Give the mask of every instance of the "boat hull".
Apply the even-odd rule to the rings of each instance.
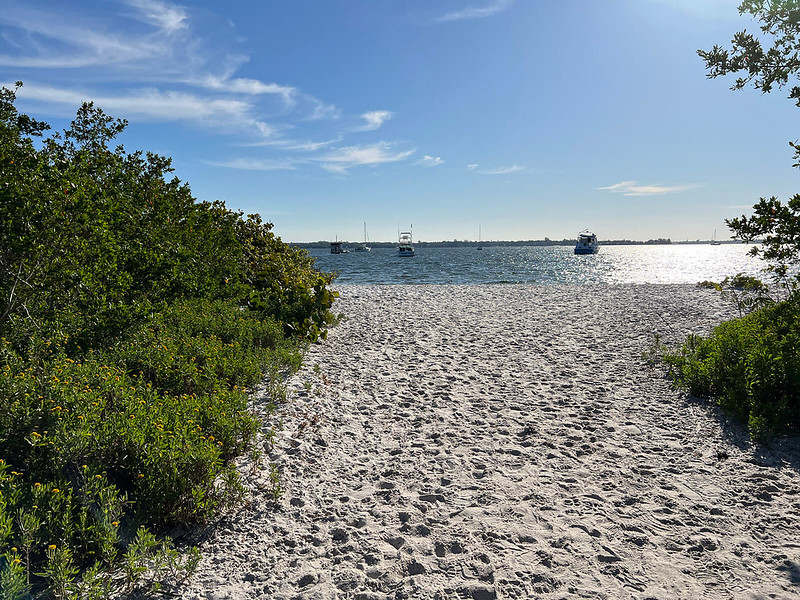
[[[582,248],[574,248],[574,254],[578,255],[582,255],[595,254],[598,252],[598,246]]]
[[[412,244],[413,240],[412,234],[409,230],[409,232],[403,232],[399,234],[398,252],[398,256],[405,257],[410,257],[414,256],[414,249]]]

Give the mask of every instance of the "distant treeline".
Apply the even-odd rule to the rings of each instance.
[[[544,240],[496,241],[478,241],[461,240],[426,242],[420,241],[413,244],[418,247],[472,247],[479,245],[486,247],[513,247],[536,246],[575,246],[575,239],[552,240],[546,237]],[[644,241],[630,240],[600,240],[600,245],[660,245],[683,244],[708,244],[711,240],[673,241],[668,238],[661,238]],[[301,242],[291,243],[292,246],[303,248],[327,248],[331,245],[329,241],[320,240],[315,242]],[[369,245],[373,248],[392,248],[397,246],[397,242],[370,242]],[[727,240],[719,242],[723,244],[743,243],[739,240]],[[341,241],[343,246],[360,244],[360,242]]]

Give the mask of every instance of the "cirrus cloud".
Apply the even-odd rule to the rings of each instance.
[[[110,114],[139,122],[178,123],[228,137],[235,147],[263,147],[260,156],[213,158],[205,163],[226,168],[262,171],[293,170],[314,165],[341,175],[352,168],[403,161],[415,152],[409,145],[384,141],[352,145],[341,142],[348,135],[379,130],[395,114],[388,110],[372,110],[343,117],[343,110],[290,84],[240,76],[239,70],[250,58],[235,47],[242,39],[221,33],[233,33],[233,23],[220,23],[205,11],[174,0],[113,0],[101,3],[91,14],[74,3],[53,11],[48,0],[3,0],[0,15],[0,68],[13,69],[26,84],[17,97],[40,114],[68,118],[75,106],[89,100]],[[441,163],[441,158],[425,157],[421,163],[431,167]],[[216,156],[224,151],[222,145],[213,145]]]
[[[171,4],[157,0],[123,0],[129,5],[140,11],[136,16],[143,21],[151,24],[155,26],[160,30],[169,33],[175,32],[184,29],[188,27],[187,22],[188,16],[184,8],[178,5]]]
[[[390,111],[381,110],[379,111],[372,111],[361,114],[361,118],[366,122],[362,126],[355,128],[354,131],[362,132],[363,131],[371,131],[376,130],[382,126],[385,121],[391,118],[392,114]]]
[[[511,166],[505,166],[487,169],[478,169],[478,164],[471,164],[466,167],[472,171],[482,174],[489,175],[502,175],[522,171],[526,168],[525,167],[515,164]]]
[[[486,6],[480,7],[468,7],[445,14],[433,20],[436,22],[447,22],[470,19],[479,19],[493,16],[510,8],[515,0],[495,0]]]
[[[402,161],[413,154],[416,150],[398,151],[394,150],[394,144],[382,141],[374,144],[334,148],[326,154],[311,160],[321,163],[326,170],[337,173],[347,173],[348,169],[358,166],[375,166],[381,164]]]
[[[612,185],[596,188],[599,189],[621,194],[625,196],[648,196],[663,195],[680,192],[699,187],[697,184],[672,185],[668,186],[662,185],[640,185],[635,181],[631,180],[627,180]]]
[[[205,161],[208,165],[239,170],[262,171],[297,170],[297,165],[304,161],[300,161],[289,159],[264,159],[242,158],[238,158],[225,161],[215,162],[217,161]]]
[[[441,165],[445,162],[441,157],[436,157],[425,155],[419,160],[414,164],[419,165],[426,167],[433,167]]]

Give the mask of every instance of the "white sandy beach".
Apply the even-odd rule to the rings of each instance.
[[[689,286],[341,286],[337,308],[347,319],[331,331],[327,342],[310,348],[304,368],[289,381],[289,399],[275,418],[283,423],[268,459],[279,466],[284,493],[275,507],[270,498],[269,468],[243,463],[244,477],[253,494],[249,503],[207,531],[200,569],[176,594],[191,599],[487,599],[530,598],[743,599],[800,597],[800,440],[782,439],[767,449],[750,444],[745,432],[706,403],[688,398],[641,358],[657,331],[670,344],[690,333],[703,333],[736,311],[714,292]]]

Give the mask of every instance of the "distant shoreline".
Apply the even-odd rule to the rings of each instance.
[[[424,241],[417,241],[413,244],[418,247],[472,247],[479,245],[486,247],[515,247],[548,246],[575,246],[575,239],[554,240],[546,239],[544,240],[500,241],[484,241],[460,240],[428,242]],[[599,240],[600,245],[697,245],[709,245],[712,240],[672,241],[669,237],[644,241],[630,240]],[[330,241],[321,240],[314,242],[288,242],[291,246],[308,249],[317,248],[329,249]],[[368,242],[372,248],[393,248],[397,246],[397,242]],[[340,241],[343,246],[354,246],[364,242],[355,241]],[[726,240],[718,242],[722,244],[742,244],[743,240]]]

